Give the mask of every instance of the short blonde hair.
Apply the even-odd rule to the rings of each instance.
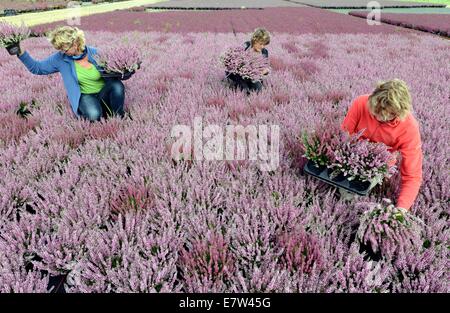
[[[64,49],[64,50],[69,49],[76,42],[81,51],[85,49],[85,37],[84,32],[76,27],[67,26],[63,26],[55,29],[48,34],[48,39],[55,49],[59,50]]]
[[[412,109],[411,98],[408,88],[405,82],[399,79],[394,79],[387,81],[382,81],[377,84],[376,88],[369,97],[369,108],[372,114],[381,118],[384,120],[389,120],[389,118],[394,118],[398,117],[403,121]]]
[[[270,43],[270,34],[266,29],[262,28],[257,28],[253,33],[251,39],[251,44],[252,46],[257,42],[267,45]]]

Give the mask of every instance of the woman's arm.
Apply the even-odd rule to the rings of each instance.
[[[55,53],[48,57],[48,58],[41,61],[38,61],[32,58],[28,53],[29,52],[23,51],[18,57],[30,72],[37,75],[47,75],[55,73],[59,71],[57,65],[58,63],[57,59],[60,57],[58,52]]]
[[[341,125],[341,129],[346,131],[352,134],[356,132],[356,127],[361,117],[360,107],[364,104],[360,103],[363,102],[365,98],[364,96],[358,96],[353,102],[348,110],[348,111]]]
[[[416,125],[409,133],[402,141],[404,142],[399,148],[402,158],[400,170],[401,174],[401,184],[400,193],[397,202],[397,206],[409,210],[416,198],[419,191],[422,180],[422,164],[423,156],[421,148],[421,141],[418,126]]]

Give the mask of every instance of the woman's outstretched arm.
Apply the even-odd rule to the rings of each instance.
[[[47,75],[55,73],[59,71],[57,66],[58,62],[58,58],[60,58],[59,51],[53,54],[44,60],[38,61],[33,59],[26,51],[22,51],[18,57],[21,61],[31,73],[38,75]]]

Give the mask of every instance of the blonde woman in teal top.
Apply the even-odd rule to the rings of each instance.
[[[106,117],[109,115],[115,115],[124,116],[124,111],[125,89],[123,83],[117,79],[102,79],[98,71],[99,67],[94,58],[97,53],[96,48],[85,45],[85,40],[84,33],[76,27],[64,26],[56,29],[49,34],[49,39],[55,49],[60,50],[46,59],[41,61],[34,60],[26,51],[20,51],[18,57],[31,73],[38,75],[47,75],[60,72],[63,79],[64,85],[74,114],[78,117],[82,117],[92,121],[98,121],[102,117]]]

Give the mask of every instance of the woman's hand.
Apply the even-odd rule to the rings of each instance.
[[[396,214],[395,212],[395,217],[399,217],[400,218],[406,215],[408,211],[409,210],[404,209],[406,208],[400,207],[395,208],[399,211]]]
[[[10,55],[14,55],[21,56],[24,52],[21,50],[20,43],[19,43],[6,47],[7,50]]]

